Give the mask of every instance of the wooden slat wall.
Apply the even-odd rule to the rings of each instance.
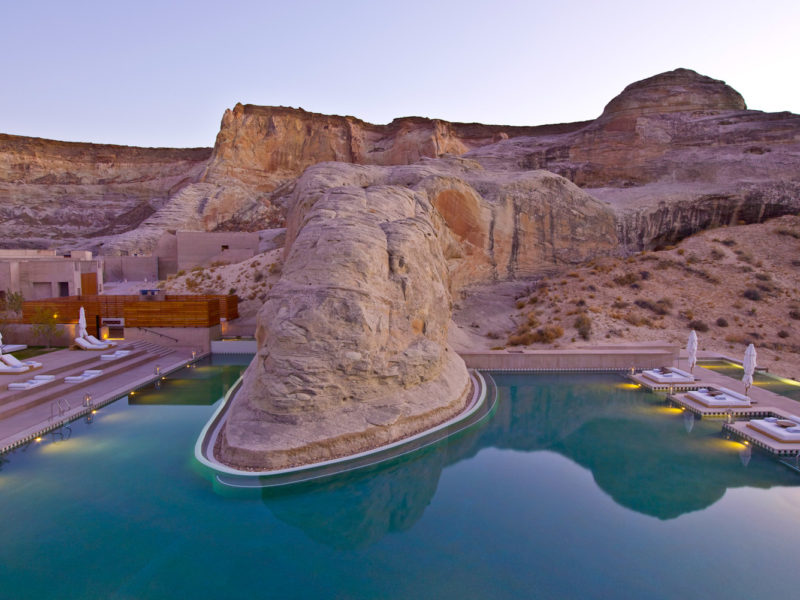
[[[22,323],[32,324],[37,310],[44,308],[58,315],[56,319],[57,323],[78,323],[80,306],[84,307],[88,325],[93,326],[96,316],[114,318],[126,318],[125,326],[138,327],[208,327],[218,324],[221,316],[230,320],[238,317],[238,298],[234,295],[167,295],[161,300],[152,299],[146,300],[136,295],[84,295],[23,302]]]
[[[126,304],[124,308],[125,327],[210,327],[220,323],[219,300],[172,300],[165,302],[139,302]]]
[[[97,272],[90,272],[88,273],[81,273],[81,289],[82,295],[97,295],[98,289]]]

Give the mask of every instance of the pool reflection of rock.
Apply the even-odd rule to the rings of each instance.
[[[297,491],[265,489],[262,496],[264,502],[278,519],[303,530],[310,538],[329,546],[342,549],[361,548],[375,543],[388,533],[407,530],[419,519],[435,494],[441,472],[447,461],[447,452],[435,449],[428,449],[389,467],[336,477],[328,482],[304,486]]]
[[[568,375],[539,375],[539,385],[517,376],[497,377],[500,401],[491,422],[392,466],[341,476],[300,490],[263,490],[263,501],[279,519],[304,530],[312,539],[337,548],[357,548],[375,543],[388,533],[408,529],[419,519],[434,496],[442,470],[449,465],[470,458],[486,447],[522,451],[553,450],[591,471],[596,482],[617,504],[645,515],[664,520],[709,507],[722,498],[728,488],[745,487],[799,486],[799,477],[769,457],[742,455],[742,449],[722,439],[719,421],[700,420],[687,427],[684,414],[664,414],[662,397],[636,390],[626,390],[609,383],[608,375]]]

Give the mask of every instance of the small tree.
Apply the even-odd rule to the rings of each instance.
[[[24,300],[23,296],[21,292],[15,292],[7,291],[5,295],[5,309],[12,312],[17,313],[21,313],[22,311]]]
[[[53,338],[57,334],[58,330],[56,320],[56,315],[52,311],[45,308],[39,308],[34,314],[32,319],[33,323],[33,334],[44,341],[49,349]]]

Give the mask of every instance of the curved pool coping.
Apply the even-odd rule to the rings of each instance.
[[[213,453],[216,440],[224,422],[225,413],[232,398],[241,386],[242,376],[235,382],[202,430],[195,445],[195,457],[200,463],[216,472],[217,482],[233,487],[269,487],[296,484],[373,466],[404,456],[432,445],[482,422],[493,412],[496,405],[496,387],[488,374],[490,386],[482,373],[475,370],[469,370],[473,386],[473,392],[469,404],[461,413],[439,425],[409,437],[365,451],[350,455],[300,466],[274,470],[252,471],[237,469],[219,462]],[[489,386],[495,393],[488,395]]]

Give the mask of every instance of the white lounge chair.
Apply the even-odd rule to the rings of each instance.
[[[86,334],[85,339],[92,343],[96,345],[104,345],[107,347],[115,347],[117,343],[106,340],[107,341],[102,341],[98,339],[94,336]]]
[[[0,357],[0,361],[11,367],[26,367],[30,369],[42,368],[42,363],[35,361],[21,361],[12,355],[8,354],[2,354]]]
[[[97,369],[90,370],[85,370],[82,374],[78,375],[70,376],[65,377],[65,382],[70,383],[77,383],[86,381],[95,377],[99,376],[104,371]]]
[[[3,353],[10,353],[19,351],[27,349],[27,345],[21,344],[8,344],[0,346],[0,351]]]
[[[677,384],[690,383],[694,382],[695,378],[691,374],[676,368],[668,368],[664,369],[660,369],[646,370],[642,372],[642,376],[658,383],[668,384],[671,383]]]
[[[51,375],[41,375],[39,376],[35,376],[34,378],[24,382],[18,382],[9,384],[8,389],[11,390],[28,390],[45,384],[55,379],[55,376]]]
[[[723,387],[719,387],[715,389],[703,389],[687,392],[687,397],[706,406],[714,408],[724,408],[747,407],[751,405],[750,398],[742,394]]]
[[[107,360],[105,361],[115,360],[126,356],[130,354],[130,350],[118,350],[111,354],[105,354],[101,355],[101,360]]]
[[[749,421],[747,425],[750,428],[777,441],[785,443],[796,443],[800,442],[800,418],[790,414],[788,417],[769,417],[762,419],[754,419]]]
[[[12,367],[0,361],[0,373],[10,374],[14,374],[21,373],[29,371],[29,367],[25,366],[21,367]]]
[[[79,337],[74,339],[75,343],[83,350],[105,350],[109,347],[105,345],[98,345],[94,344],[83,338]]]

